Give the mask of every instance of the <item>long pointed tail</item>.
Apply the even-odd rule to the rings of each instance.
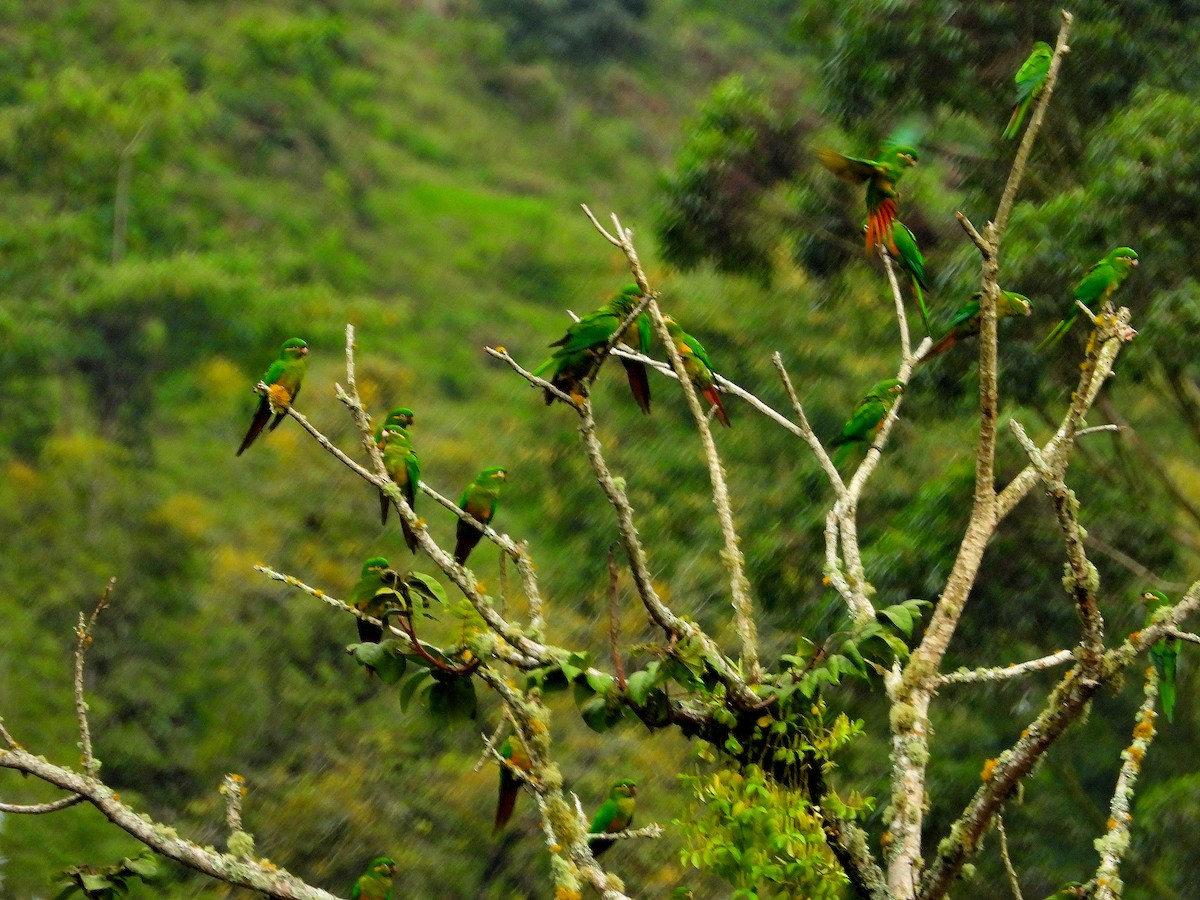
[[[643,363],[622,358],[621,360],[626,372],[628,382],[635,401],[644,414],[651,414],[651,394],[647,370]]]
[[[502,830],[510,819],[513,813],[520,786],[516,778],[507,772],[502,770],[500,787],[494,825],[494,833]]]
[[[1006,139],[1012,139],[1016,137],[1019,132],[1022,123],[1024,119],[1027,103],[1017,103],[1013,109],[1008,123],[1001,136]]]
[[[418,548],[418,544],[416,535],[407,521],[401,517],[401,524],[406,544],[412,553],[416,553]]]
[[[1045,347],[1049,347],[1055,345],[1069,331],[1075,320],[1075,315],[1070,315],[1058,323],[1037,346],[1035,349],[1040,350]]]
[[[482,532],[464,520],[459,519],[456,532],[456,542],[454,552],[455,562],[463,566],[470,554],[482,537]]]
[[[391,504],[387,495],[381,492],[380,496],[381,524],[386,525],[388,517],[389,509]]]
[[[240,456],[251,445],[263,430],[271,416],[269,403],[264,396],[257,409],[247,432],[235,455]]]
[[[948,333],[930,348],[921,358],[916,361],[918,365],[923,363],[945,352],[957,342],[958,336],[954,331]]]
[[[910,284],[912,293],[915,299],[919,309],[924,327],[927,335],[932,335],[929,319],[928,310],[925,302],[924,293],[920,285],[915,276],[912,276]]]
[[[727,414],[724,409],[719,393],[714,385],[710,385],[701,392],[705,398],[715,410],[716,418],[726,427],[732,427]]]

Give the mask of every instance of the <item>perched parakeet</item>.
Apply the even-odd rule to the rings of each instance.
[[[610,789],[608,796],[595,815],[589,827],[589,834],[611,834],[623,831],[631,827],[633,820],[637,787],[634,781],[626,779],[614,783]],[[615,841],[592,837],[589,841],[589,846],[594,856],[598,857],[609,849]]]
[[[375,434],[376,444],[381,453],[388,476],[397,484],[409,506],[415,510],[415,492],[420,479],[420,464],[408,431],[415,419],[412,410],[405,407],[395,407]],[[401,524],[406,544],[414,554],[417,549],[417,539],[408,522],[401,518]],[[386,524],[390,502],[386,494],[380,492],[381,522]]]
[[[1180,650],[1178,637],[1168,636],[1158,641],[1151,647],[1149,652],[1158,673],[1160,682],[1159,691],[1164,715],[1168,722],[1172,724],[1176,695],[1176,675],[1177,663]],[[1150,625],[1155,612],[1165,606],[1170,605],[1170,600],[1160,591],[1146,591],[1141,597],[1147,608],[1146,626]]]
[[[495,514],[500,491],[507,479],[506,469],[499,467],[490,467],[482,471],[465,489],[460,500],[459,507],[484,524],[489,524]],[[458,519],[454,560],[462,566],[482,536],[482,532],[464,520]]]
[[[867,254],[874,252],[876,245],[887,240],[897,215],[899,193],[896,186],[905,169],[916,164],[918,157],[916,150],[909,146],[893,144],[883,146],[877,161],[849,157],[827,148],[817,150],[817,158],[823,166],[836,176],[848,182],[857,184],[866,183],[867,228],[865,241]]]
[[[730,423],[714,381],[714,371],[710,360],[704,347],[693,337],[684,331],[671,316],[664,315],[663,320],[681,358],[685,370],[696,389],[709,403],[721,423],[726,427],[730,427]]]
[[[976,292],[955,314],[945,335],[924,354],[917,363],[922,363],[944,352],[962,339],[978,335],[981,329],[980,300],[981,294]],[[1013,316],[1029,316],[1032,311],[1031,301],[1022,294],[1001,290],[997,298],[997,319]]]
[[[371,861],[366,870],[356,881],[351,892],[351,900],[392,900],[392,881],[396,873],[396,863],[389,857],[377,857]]]
[[[533,374],[548,380],[556,387],[581,402],[587,388],[583,382],[598,356],[621,324],[641,301],[643,296],[636,285],[629,285],[606,304],[572,324],[562,338],[549,346],[558,348],[550,358],[534,370]],[[632,395],[644,413],[650,413],[650,391],[648,375],[643,363],[622,358]],[[643,354],[649,352],[650,326],[648,317],[643,312],[622,333],[620,340]],[[554,401],[555,396],[547,390],[546,395],[547,406]]]
[[[834,465],[840,467],[848,456],[854,444],[872,442],[878,429],[892,408],[903,389],[903,385],[896,379],[887,379],[877,383],[860,399],[851,416],[844,425],[840,435],[832,442],[832,446],[840,447],[833,459]]]
[[[273,413],[275,417],[268,430],[274,430],[286,415],[287,410],[300,392],[305,372],[305,361],[308,351],[306,342],[298,338],[291,338],[282,344],[278,357],[271,365],[260,380],[269,386],[268,394],[260,396],[259,404],[248,430],[235,455],[239,456],[256,440]]]
[[[1065,318],[1055,326],[1039,346],[1056,343],[1070,328],[1080,313],[1074,302],[1079,300],[1094,313],[1120,286],[1134,267],[1138,265],[1138,254],[1130,247],[1118,247],[1092,266],[1074,289],[1071,309]]]
[[[1015,138],[1031,105],[1040,93],[1045,84],[1054,52],[1048,43],[1040,41],[1034,44],[1031,54],[1021,66],[1014,77],[1016,88],[1016,100],[1008,123],[1002,136],[1007,139]]]
[[[511,817],[521,784],[520,779],[505,765],[500,765],[500,771],[498,800],[494,826],[494,832],[503,829]],[[523,772],[529,773],[531,766],[531,761],[523,745],[517,740],[510,736],[505,739],[500,749],[500,755],[513,766]]]
[[[897,218],[893,224],[887,248],[909,278],[911,292],[918,306],[927,335],[931,333],[928,312],[924,297],[924,291],[928,289],[924,267],[924,260],[913,233]]]
[[[347,600],[348,604],[364,614],[380,619],[388,607],[407,607],[405,599],[396,589],[398,574],[390,569],[388,559],[381,557],[371,557],[364,562],[359,581],[353,586]],[[364,643],[380,643],[383,633],[380,627],[361,619],[356,619],[359,639]]]

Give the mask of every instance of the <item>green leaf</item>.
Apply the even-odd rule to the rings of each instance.
[[[580,705],[580,711],[585,724],[594,731],[601,733],[608,731],[621,717],[621,712],[618,706],[615,710],[605,695],[597,694]]]
[[[429,705],[432,716],[448,719],[456,717],[474,719],[477,711],[477,700],[473,680],[468,677],[460,677],[444,681],[436,681],[429,693]]]
[[[895,627],[906,635],[910,635],[914,624],[914,617],[911,611],[902,604],[878,610],[877,615],[887,618]]]
[[[90,892],[95,891],[112,890],[114,886],[108,877],[102,875],[87,873],[80,873],[79,877],[82,885],[85,890]]]
[[[410,589],[443,606],[447,605],[447,596],[442,585],[432,576],[417,572],[409,572],[405,579]]]
[[[590,671],[585,675],[588,684],[595,692],[605,694],[611,692],[615,684],[615,680],[613,677],[601,672],[595,671]]]
[[[406,711],[415,693],[422,687],[429,683],[431,677],[428,671],[419,671],[407,680],[401,687],[399,693],[399,698],[402,710]]]
[[[349,647],[354,658],[361,665],[373,669],[384,684],[395,684],[404,675],[406,664],[405,658],[399,654],[400,642],[393,640],[387,640],[379,643],[370,642],[354,644]]]
[[[648,693],[657,684],[658,668],[658,662],[653,662],[644,670],[640,670],[633,673],[627,678],[627,690],[633,703],[638,706],[645,705]]]
[[[152,855],[139,855],[131,858],[121,860],[126,869],[135,874],[146,881],[154,880],[159,876],[160,870],[157,862]]]

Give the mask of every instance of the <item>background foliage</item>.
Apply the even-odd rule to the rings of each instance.
[[[231,770],[250,782],[245,818],[263,853],[314,882],[344,893],[370,856],[393,855],[412,897],[540,897],[545,857],[527,807],[502,837],[490,838],[495,771],[469,772],[498,708],[484,697],[478,723],[441,725],[364,679],[342,648],[354,639],[350,623],[250,572],[260,559],[343,597],[369,554],[409,564],[398,530],[377,525],[375,501],[288,424],[236,461],[232,454],[254,404],[248,390],[285,336],[303,335],[313,349],[303,411],[347,449],[358,441],[330,389],[340,374],[343,323],[359,328],[360,389],[377,411],[401,401],[418,411],[414,435],[430,483],[451,496],[483,465],[505,464],[511,483],[497,525],[531,543],[554,614],[553,642],[606,654],[604,548],[616,536],[611,516],[577,451],[574,422],[481,353],[488,342],[533,365],[565,327],[564,309],[589,310],[629,279],[577,208],[616,209],[633,228],[667,306],[705,343],[719,371],[785,409],[768,357],[781,350],[819,434],[832,436],[861,391],[894,369],[895,328],[879,267],[861,257],[858,200],[814,164],[811,148],[826,143],[860,156],[897,126],[919,133],[923,165],[907,178],[905,217],[925,248],[935,307],[946,320],[971,289],[976,264],[950,213],[960,207],[978,222],[992,206],[1013,148],[1000,142],[1013,73],[1033,41],[1053,34],[1057,5],[1046,2],[720,3],[704,0],[494,3],[489,0],[197,2],[4,3],[0,71],[0,531],[0,707],[15,735],[60,760],[74,758],[68,670],[72,622],[113,574],[120,582],[91,657],[93,724],[106,778],[147,810],[212,843],[223,839],[217,784]],[[1004,411],[1036,423],[1061,408],[1076,355],[1033,353],[1084,268],[1118,242],[1138,248],[1144,264],[1121,292],[1143,334],[1123,357],[1109,404],[1142,439],[1092,437],[1072,474],[1091,536],[1175,583],[1194,577],[1200,544],[1200,405],[1194,209],[1199,3],[1081,3],[1062,86],[1009,235],[1006,286],[1034,299],[1034,318],[1003,328]],[[972,354],[952,352],[919,373],[864,515],[867,570],[889,603],[932,596],[949,567],[971,493]],[[768,660],[837,628],[839,610],[821,580],[823,480],[799,443],[734,403],[734,429],[721,433]],[[665,598],[721,635],[729,617],[703,463],[679,399],[664,382],[646,419],[607,372],[597,393],[604,441],[629,487]],[[1013,854],[1033,894],[1086,873],[1136,697],[1132,690],[1097,700],[1089,732],[1058,747],[1008,819]],[[1047,504],[1034,497],[1016,513],[992,548],[954,652],[963,665],[1025,659],[1073,641],[1076,614],[1060,586],[1062,558]],[[1176,724],[1164,729],[1147,763],[1127,875],[1131,897],[1197,897],[1187,863],[1196,851],[1194,677],[1185,651]],[[568,694],[554,697],[572,787],[593,806],[616,777],[639,779],[639,821],[678,819],[713,774],[676,736],[625,725],[598,738],[576,720]],[[1028,684],[961,691],[937,724],[931,827],[944,828],[1036,699]],[[138,852],[95,812],[79,806],[50,818],[0,817],[0,896],[49,897],[55,874],[74,864],[108,865]],[[885,793],[886,724],[869,689],[845,687],[826,699],[866,723],[834,777],[848,792]],[[680,861],[686,834],[613,849],[614,866],[647,896],[667,896],[680,883],[720,895],[728,887]],[[1143,583],[1111,554],[1098,556],[1110,629],[1135,629]],[[133,896],[215,896],[220,889],[164,863],[164,881]],[[994,849],[987,851],[971,896],[1003,896]],[[629,603],[621,627],[634,645],[652,633]],[[471,562],[480,577],[495,579],[495,549],[482,545]],[[5,779],[4,800],[43,799],[36,789]],[[454,523],[424,502],[423,514],[446,540]],[[1020,449],[1001,441],[1000,474],[1016,471]]]

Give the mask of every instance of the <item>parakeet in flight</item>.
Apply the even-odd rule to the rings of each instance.
[[[534,375],[544,378],[580,403],[588,391],[584,381],[595,361],[621,323],[631,314],[643,297],[636,285],[629,285],[606,304],[572,324],[562,338],[549,345],[558,348],[551,357],[533,371]],[[632,360],[622,359],[633,396],[644,413],[650,412],[650,390],[648,376],[644,364]],[[649,352],[650,326],[648,318],[643,312],[622,333],[620,340],[643,354]],[[546,395],[547,406],[554,401],[555,396],[547,390]]]
[[[500,490],[507,480],[506,470],[501,467],[490,467],[482,471],[465,489],[460,500],[459,507],[487,526],[496,512]],[[482,532],[464,520],[458,519],[454,559],[459,565],[464,565],[470,553],[482,537]]]
[[[866,183],[867,225],[865,243],[868,256],[874,252],[876,245],[889,239],[897,214],[899,193],[896,186],[906,169],[916,164],[918,157],[916,150],[910,146],[888,144],[883,147],[876,161],[845,156],[828,148],[822,148],[817,151],[818,161],[839,179],[856,184]]]
[[[927,306],[925,302],[924,291],[928,289],[924,266],[924,260],[913,233],[897,218],[893,223],[887,248],[909,278],[911,292],[918,306],[926,332],[931,335]]]
[[[409,506],[415,510],[415,492],[420,479],[420,464],[408,431],[415,419],[412,410],[405,407],[395,407],[375,434],[376,444],[381,453],[388,476],[397,484]],[[414,554],[418,548],[417,539],[409,524],[401,517],[401,524],[407,546]],[[386,494],[380,493],[382,523],[386,524],[390,502]]]
[[[520,779],[505,765],[500,765],[499,793],[494,825],[494,832],[503,829],[511,817],[521,785]],[[513,766],[523,772],[529,773],[531,766],[531,761],[520,741],[510,736],[505,739],[500,749],[500,755]]]
[[[611,787],[607,798],[598,810],[589,826],[589,834],[612,834],[624,831],[632,826],[637,788],[635,781],[626,779],[617,782]],[[591,838],[588,844],[594,856],[598,857],[609,849],[616,842],[600,838]]]
[[[392,900],[392,881],[396,873],[396,863],[390,857],[377,857],[371,861],[366,870],[356,881],[351,892],[351,900]]]
[[[358,582],[353,586],[347,600],[348,604],[364,614],[380,619],[388,607],[407,608],[407,601],[396,589],[398,574],[390,568],[388,560],[383,557],[371,557],[364,562]],[[379,643],[382,639],[382,629],[378,626],[356,617],[359,640],[364,643]]]
[[[1158,673],[1160,682],[1159,690],[1164,716],[1168,722],[1172,724],[1176,697],[1176,670],[1180,650],[1178,637],[1168,636],[1156,642],[1150,649],[1149,653]],[[1155,612],[1165,606],[1170,605],[1170,600],[1160,591],[1146,591],[1141,597],[1147,608],[1146,627],[1151,624]]]
[[[981,329],[980,299],[981,295],[977,291],[955,314],[945,335],[921,357],[918,363],[922,363],[944,352],[964,338],[978,335]],[[1001,290],[997,298],[997,319],[1013,316],[1029,316],[1032,311],[1031,301],[1022,294]]]
[[[1008,140],[1016,137],[1030,107],[1045,85],[1054,52],[1048,43],[1040,41],[1034,44],[1031,54],[1020,67],[1014,78],[1016,86],[1016,100],[1008,123],[1002,136]]]
[[[273,413],[275,417],[268,430],[274,430],[286,415],[287,410],[299,394],[305,373],[305,362],[308,351],[306,342],[298,338],[291,338],[283,343],[277,359],[273,362],[261,379],[269,388],[267,394],[260,396],[258,407],[247,432],[235,455],[239,456],[256,440]]]
[[[1138,254],[1131,247],[1117,247],[1092,266],[1074,289],[1071,309],[1065,318],[1055,326],[1038,347],[1056,343],[1071,328],[1079,313],[1074,301],[1080,301],[1094,313],[1098,311],[1100,306],[1111,297],[1138,263]]]
[[[840,467],[848,456],[854,444],[860,443],[869,444],[874,440],[877,431],[903,390],[903,386],[897,379],[887,379],[877,383],[860,399],[851,416],[845,423],[839,436],[832,442],[832,446],[840,447],[833,459],[834,465]]]
[[[663,320],[681,358],[685,370],[696,389],[708,402],[715,411],[716,416],[725,427],[730,427],[730,421],[724,409],[720,394],[715,385],[713,367],[705,349],[696,339],[684,331],[671,316],[664,315]]]

